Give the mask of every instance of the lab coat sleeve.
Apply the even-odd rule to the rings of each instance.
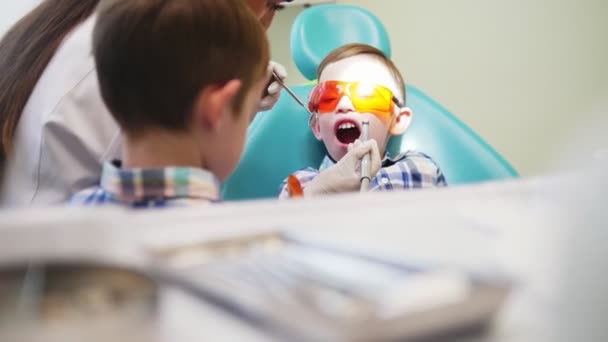
[[[68,92],[55,108],[42,128],[42,135],[38,186],[31,205],[64,202],[74,193],[85,188],[97,185],[99,182],[102,166],[105,161],[120,157],[121,139],[119,127],[106,108],[101,98],[95,70],[91,70],[75,87]]]

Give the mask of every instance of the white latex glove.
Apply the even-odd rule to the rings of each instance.
[[[269,85],[266,91],[269,94],[262,98],[257,111],[264,111],[272,109],[279,99],[281,87],[279,83],[273,80]],[[287,72],[284,66],[280,64],[273,61],[270,61],[268,68],[269,70],[269,75],[273,70],[284,82],[287,77]]]
[[[321,172],[303,188],[305,196],[312,196],[320,194],[343,192],[356,191],[360,190],[360,184],[361,176],[360,172],[361,160],[365,154],[370,153],[370,174],[373,178],[377,173],[381,166],[380,156],[378,146],[375,140],[371,139],[362,143],[358,140],[348,146],[348,151],[344,157],[334,165]]]

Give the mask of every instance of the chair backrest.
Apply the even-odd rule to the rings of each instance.
[[[320,5],[305,10],[297,17],[292,28],[291,37],[291,46],[292,56],[296,65],[300,71],[307,79],[312,80],[316,78],[317,67],[326,56],[337,47],[351,43],[362,43],[373,46],[384,52],[386,56],[391,57],[390,39],[387,32],[377,17],[368,11],[360,7],[349,5]]]
[[[236,171],[224,185],[222,194],[226,200],[275,197],[278,193],[280,183],[292,172],[305,167],[318,167],[325,153],[323,144],[316,140],[309,128],[307,112],[283,91],[277,105],[270,111],[259,114],[249,128],[247,145],[242,159]],[[387,147],[391,154],[412,150],[426,153],[436,161],[443,171],[449,184],[460,184],[514,177],[518,174],[504,159],[473,131],[444,108],[414,86],[408,86],[408,106],[414,111],[414,118],[411,126],[403,136],[391,138]],[[292,54],[300,71],[310,79],[314,79],[317,65],[333,49],[350,42],[360,42],[373,45],[390,55],[390,46],[385,28],[374,15],[361,8],[348,5],[323,5],[304,10],[296,20],[292,32]],[[314,85],[309,84],[291,87],[301,99],[306,100]]]

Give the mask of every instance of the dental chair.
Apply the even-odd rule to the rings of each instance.
[[[308,114],[283,89],[280,99],[273,109],[259,114],[249,127],[247,144],[241,161],[235,172],[223,185],[223,198],[229,200],[277,197],[280,183],[291,173],[305,167],[318,167],[326,153],[323,144],[315,139],[308,125]],[[392,155],[412,149],[422,152],[432,157],[441,168],[449,185],[463,184],[517,177],[517,173],[510,164],[472,130],[452,114],[416,87],[407,85],[407,105],[414,111],[414,117],[411,125],[403,136],[390,138],[388,150]],[[304,10],[295,20],[291,34],[292,57],[300,71],[311,83],[290,87],[305,103],[315,83],[317,66],[328,53],[339,46],[355,42],[364,43],[378,48],[390,57],[391,52],[388,34],[378,18],[365,9],[350,5],[320,5]]]

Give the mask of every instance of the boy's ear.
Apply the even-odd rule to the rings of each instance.
[[[242,85],[242,81],[234,79],[222,85],[211,85],[206,87],[201,91],[196,99],[193,107],[194,111],[194,120],[208,130],[215,130],[220,124],[223,118],[227,115],[232,115],[234,101]]]
[[[321,141],[322,139],[320,131],[319,119],[318,118],[318,113],[313,113],[314,117],[313,118],[309,118],[309,124],[313,133],[317,140]]]
[[[413,115],[413,113],[411,109],[407,107],[399,108],[399,113],[394,120],[389,132],[393,135],[400,135],[404,133],[410,125]]]

